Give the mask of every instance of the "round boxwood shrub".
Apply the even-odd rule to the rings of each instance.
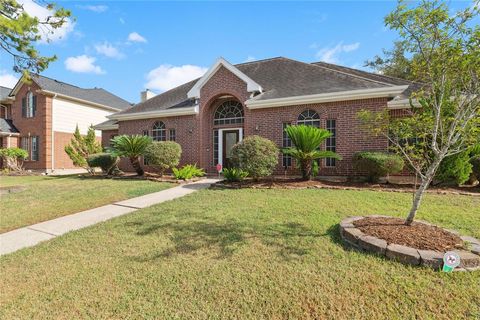
[[[181,147],[178,143],[171,141],[162,141],[158,142],[153,142],[146,148],[144,156],[148,164],[157,168],[161,176],[164,174],[165,170],[175,167],[179,164],[182,151]]]
[[[119,157],[111,153],[106,152],[102,153],[98,153],[89,155],[87,159],[87,163],[90,168],[100,167],[103,172],[110,175],[115,173],[115,172],[119,171],[117,166],[119,162]]]
[[[469,152],[463,152],[444,158],[439,167],[436,174],[435,178],[439,183],[448,184],[462,184],[468,181],[472,172],[472,164],[470,161],[470,157]]]
[[[359,152],[353,155],[353,165],[354,169],[362,172],[366,172],[367,174],[368,181],[373,182],[377,182],[379,178],[391,174],[399,173],[404,167],[404,162],[402,158],[398,155],[390,153],[380,152]]]
[[[242,141],[234,146],[232,150],[232,161],[235,166],[247,172],[249,176],[256,180],[261,177],[265,177],[272,174],[278,162],[279,151],[276,145],[271,141],[262,137],[254,135],[246,138]]]

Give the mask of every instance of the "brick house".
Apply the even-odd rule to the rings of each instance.
[[[109,116],[110,120],[96,126],[102,133],[102,143],[107,146],[111,137],[118,134],[137,134],[150,135],[155,140],[175,140],[183,147],[181,164],[196,163],[210,173],[214,173],[217,164],[229,165],[230,151],[233,145],[249,135],[259,135],[274,141],[280,148],[291,144],[284,131],[285,126],[292,124],[307,124],[330,130],[334,135],[326,141],[323,148],[339,153],[343,160],[327,159],[321,161],[320,176],[346,176],[355,175],[352,166],[352,157],[355,152],[366,150],[386,151],[388,147],[387,138],[370,136],[361,129],[356,113],[362,109],[377,111],[388,109],[392,112],[408,107],[408,94],[414,84],[403,80],[321,62],[311,64],[279,57],[234,65],[221,58],[200,78],[179,86],[140,103],[128,109]],[[276,174],[296,173],[294,162],[289,157],[280,155]],[[130,170],[128,163],[123,161],[123,169]]]
[[[13,89],[1,88],[0,102],[2,107],[0,123],[0,136],[2,147],[20,147],[28,151],[29,157],[24,163],[24,169],[46,172],[74,169],[73,163],[63,149],[70,141],[77,125],[82,135],[86,134],[89,126],[106,120],[109,115],[131,107],[130,103],[101,88],[85,89],[39,75],[31,75],[31,81],[27,82],[22,78],[17,83]],[[98,140],[101,140],[101,132],[97,131]]]

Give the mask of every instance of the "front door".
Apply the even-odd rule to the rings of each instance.
[[[223,167],[226,168],[230,168],[232,167],[232,163],[231,159],[232,149],[235,144],[239,142],[239,130],[225,130],[223,131],[222,140],[223,144],[222,147],[223,153],[222,157]]]

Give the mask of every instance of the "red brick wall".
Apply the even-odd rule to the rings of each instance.
[[[336,146],[337,152],[344,158],[333,168],[321,168],[320,175],[351,175],[356,174],[352,168],[352,156],[355,152],[363,150],[375,150],[382,151],[386,150],[388,143],[384,137],[373,137],[361,129],[360,123],[355,114],[362,109],[368,109],[374,111],[384,110],[387,104],[387,98],[359,100],[307,105],[278,107],[252,110],[244,107],[245,120],[243,125],[239,124],[218,126],[213,126],[213,118],[216,107],[225,100],[233,99],[243,103],[251,97],[244,82],[225,68],[221,67],[201,89],[200,106],[200,111],[198,115],[141,120],[123,121],[119,123],[119,134],[142,134],[144,130],[150,130],[157,119],[165,123],[168,137],[168,129],[176,128],[177,142],[181,144],[183,150],[182,163],[196,163],[211,173],[215,172],[215,165],[213,161],[213,130],[218,128],[243,127],[245,136],[252,135],[260,135],[273,141],[280,147],[282,143],[282,122],[296,123],[298,115],[306,109],[313,109],[320,115],[321,127],[325,128],[327,119],[335,119],[337,132]],[[276,174],[283,173],[280,155]],[[122,168],[126,170],[132,170],[124,160]],[[289,173],[298,173],[293,168]],[[226,95],[232,98],[220,98]]]
[[[105,148],[110,146],[110,141],[113,136],[118,135],[118,130],[104,130],[103,132],[102,130],[102,135],[101,142],[103,147]]]
[[[16,127],[20,132],[20,137],[31,136],[39,136],[39,161],[25,161],[23,166],[27,169],[39,170],[44,169],[50,169],[51,157],[51,136],[52,124],[51,122],[52,102],[51,98],[36,92],[40,88],[33,82],[29,84],[23,84],[17,93],[11,109],[12,119]],[[36,116],[32,118],[22,118],[22,98],[25,97],[29,89],[37,98]]]

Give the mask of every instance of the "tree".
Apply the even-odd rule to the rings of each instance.
[[[383,57],[377,55],[371,60],[367,60],[364,66],[372,68],[380,74],[403,79],[409,80],[413,80],[412,69],[412,63],[413,57],[405,57],[406,49],[404,43],[400,41],[395,41],[393,49],[389,50],[383,49]]]
[[[101,153],[102,149],[100,144],[96,138],[95,131],[91,125],[89,128],[86,136],[82,136],[77,125],[75,132],[73,136],[69,145],[65,146],[64,150],[68,155],[72,161],[75,166],[85,168],[90,174],[94,174],[94,169],[89,166],[87,160],[90,154]]]
[[[144,171],[140,163],[140,157],[145,154],[147,147],[152,143],[152,139],[148,136],[138,135],[122,135],[114,137],[111,141],[113,153],[119,156],[129,158],[130,161],[134,169],[139,176],[144,176]]]
[[[329,131],[311,126],[301,125],[296,126],[287,126],[285,131],[291,140],[294,147],[284,148],[283,147],[282,152],[295,158],[300,167],[302,174],[302,178],[305,180],[311,180],[313,175],[312,173],[313,163],[314,160],[322,158],[329,158],[342,159],[339,155],[331,151],[323,151],[319,149],[321,144],[332,134]]]
[[[23,73],[28,77],[29,72],[39,73],[47,68],[50,62],[56,60],[56,56],[41,56],[35,46],[35,42],[46,38],[48,42],[48,36],[61,27],[68,23],[68,19],[71,15],[70,11],[57,7],[53,4],[39,0],[33,0],[35,4],[39,5],[48,10],[51,14],[42,19],[29,15],[21,4],[15,0],[2,0],[0,3],[0,47],[6,52],[14,58],[13,69],[16,72]]]
[[[480,139],[480,27],[471,21],[480,14],[478,5],[452,14],[446,4],[438,1],[423,1],[416,7],[410,8],[401,0],[396,9],[385,18],[386,25],[399,32],[402,45],[405,49],[405,55],[417,57],[412,62],[412,74],[415,80],[423,83],[422,89],[412,94],[410,101],[410,109],[406,110],[406,117],[392,118],[388,112],[373,113],[363,110],[359,115],[363,122],[373,133],[383,135],[389,139],[393,149],[403,156],[412,169],[421,178],[421,183],[414,196],[413,204],[404,224],[410,225],[413,221],[426,191],[444,158],[461,153],[468,149]]]

